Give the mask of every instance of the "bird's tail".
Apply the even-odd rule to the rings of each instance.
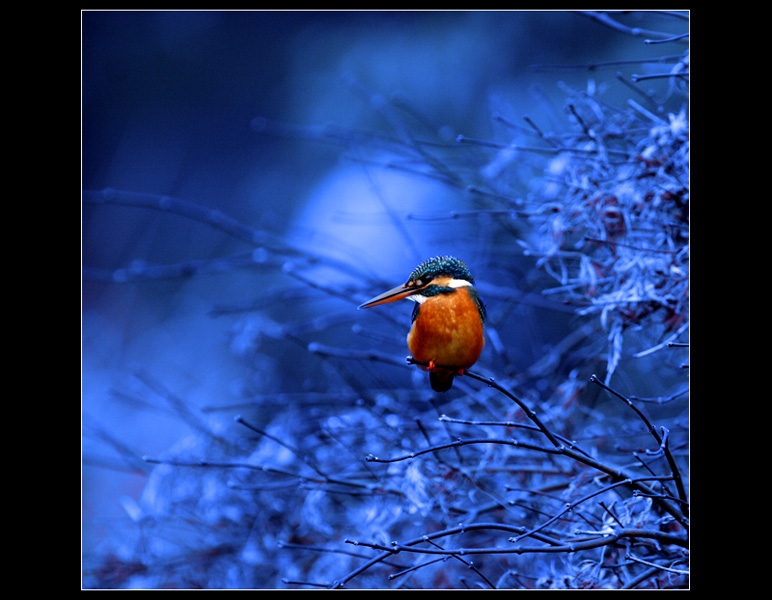
[[[445,392],[451,389],[454,380],[455,374],[450,371],[442,369],[437,369],[430,371],[429,377],[431,386],[434,391],[441,392]]]

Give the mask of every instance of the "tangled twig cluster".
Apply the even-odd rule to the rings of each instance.
[[[573,109],[583,133],[570,150],[558,154],[550,163],[548,171],[555,195],[541,198],[538,224],[531,238],[522,242],[527,254],[538,257],[538,264],[560,283],[544,293],[557,294],[577,306],[580,314],[597,314],[609,333],[610,348],[607,373],[607,381],[619,363],[623,332],[629,328],[661,324],[666,332],[682,333],[688,325],[689,129],[685,109],[661,119],[633,102],[628,111],[611,119],[604,105],[585,93]]]

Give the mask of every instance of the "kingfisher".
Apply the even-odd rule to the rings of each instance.
[[[460,375],[476,363],[484,346],[483,324],[486,316],[485,306],[474,284],[473,278],[466,264],[457,258],[447,256],[431,258],[422,263],[412,271],[406,283],[389,290],[361,304],[358,308],[366,308],[406,298],[415,302],[412,314],[412,325],[407,337],[408,347],[414,361],[424,370],[428,370],[431,387],[438,392],[445,392],[451,389],[455,375]]]

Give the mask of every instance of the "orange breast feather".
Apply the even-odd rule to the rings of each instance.
[[[442,294],[430,297],[420,305],[419,313],[408,335],[408,347],[414,359],[421,362],[432,362],[437,366],[451,367],[457,370],[470,368],[478,359],[484,346],[483,327],[478,308],[467,290],[462,287],[449,294]]]

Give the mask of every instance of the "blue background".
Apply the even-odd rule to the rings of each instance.
[[[358,303],[402,281],[419,262],[438,253],[464,258],[477,279],[505,351],[490,342],[479,365],[481,372],[506,373],[534,363],[545,347],[564,337],[576,323],[567,309],[538,297],[540,278],[517,250],[508,227],[495,225],[483,215],[448,219],[452,211],[471,211],[481,207],[473,193],[408,172],[421,166],[398,155],[377,136],[406,140],[415,135],[453,146],[457,135],[506,142],[510,134],[493,116],[500,114],[522,127],[524,114],[549,131],[567,128],[564,85],[586,86],[589,76],[608,83],[612,100],[629,92],[612,80],[615,69],[598,75],[579,69],[533,69],[533,65],[571,65],[657,53],[576,14],[561,12],[87,12],[82,13],[82,186],[88,193],[109,188],[176,198],[223,212],[268,236],[252,246],[198,221],[154,210],[85,202],[82,207],[83,311],[82,315],[83,501],[82,524],[84,564],[92,566],[114,553],[128,552],[122,535],[137,526],[130,513],[146,485],[148,466],[129,457],[161,455],[194,430],[168,396],[202,412],[209,427],[228,429],[235,413],[246,413],[265,425],[295,398],[345,389],[354,396],[369,388],[426,388],[425,376],[400,366],[357,364],[352,355],[374,348],[402,360],[411,307],[406,303],[357,312]],[[123,282],[115,270],[218,260],[198,275]],[[518,198],[530,194],[542,166],[535,157],[515,166],[508,193]],[[352,352],[342,369],[308,349],[308,344],[322,344]],[[449,159],[455,168],[471,172],[485,161],[463,147]],[[311,139],[320,132],[341,132],[340,139]],[[517,290],[518,303],[509,302],[507,290]],[[381,168],[392,160],[402,168]]]

